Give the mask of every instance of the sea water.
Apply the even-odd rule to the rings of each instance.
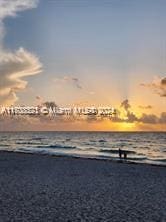
[[[127,161],[155,164],[166,165],[166,132],[99,132],[0,132],[0,150],[5,150],[17,152],[34,153],[48,154],[55,155],[60,155],[93,158],[119,160],[118,151],[119,148],[127,152]]]

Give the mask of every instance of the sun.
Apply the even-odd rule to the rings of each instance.
[[[124,123],[119,123],[119,130],[126,131],[133,131],[135,128],[135,123],[123,122]]]

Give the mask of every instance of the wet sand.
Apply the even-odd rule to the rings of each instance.
[[[120,221],[132,222],[143,221],[152,222],[166,222],[166,167],[154,166],[143,164],[131,164],[119,163],[102,160],[95,160],[67,157],[59,157],[35,154],[30,154],[6,152],[0,152],[0,221],[26,221],[30,222],[37,221],[53,221],[57,222],[66,221],[87,221],[91,222],[95,221],[122,222]]]

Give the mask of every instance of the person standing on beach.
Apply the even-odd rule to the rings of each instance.
[[[119,147],[119,157],[121,160],[122,155],[122,151]]]
[[[124,158],[126,161],[127,157],[127,152],[125,150],[124,154]]]

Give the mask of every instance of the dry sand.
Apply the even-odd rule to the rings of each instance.
[[[43,222],[52,221],[87,221],[91,222],[96,221],[122,222],[120,221],[133,222],[139,221],[142,222],[146,221],[151,222],[166,222],[166,167],[152,166],[149,165],[116,163],[108,161],[99,160],[79,159],[68,157],[55,157],[40,155],[36,155],[4,152],[0,152],[0,222],[12,221],[26,221],[30,222],[37,221]]]

